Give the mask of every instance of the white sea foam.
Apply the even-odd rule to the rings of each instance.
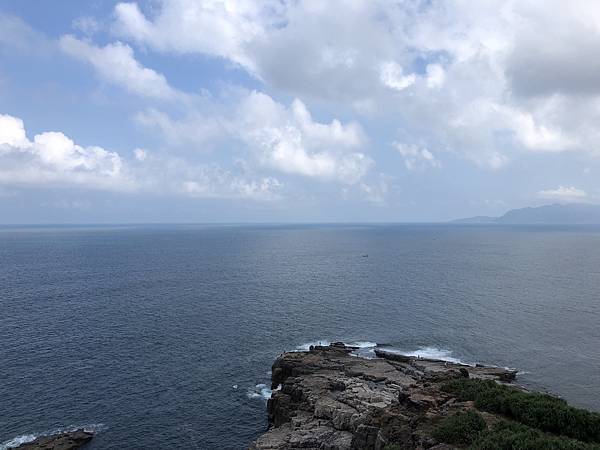
[[[365,348],[373,348],[377,346],[377,344],[376,342],[364,341],[357,341],[348,344],[346,344],[354,347],[358,347],[362,349]]]
[[[96,424],[75,425],[71,425],[64,427],[34,433],[24,434],[11,439],[0,444],[0,450],[6,450],[14,448],[26,443],[31,442],[42,436],[50,436],[66,432],[74,431],[80,429],[96,433],[107,428],[103,423],[94,423]]]
[[[354,347],[358,347],[358,349],[353,351],[350,355],[367,359],[372,359],[376,357],[374,350],[377,346],[377,342],[363,341],[356,341],[346,344]]]
[[[24,435],[18,436],[10,440],[0,444],[0,450],[6,450],[12,448],[17,447],[21,445],[35,440],[38,436],[34,434],[28,434]]]
[[[376,357],[374,350],[379,347],[390,353],[395,353],[407,356],[446,361],[459,364],[467,364],[458,358],[454,357],[452,351],[445,349],[432,346],[428,346],[420,347],[415,350],[405,350],[386,345],[380,345],[375,342],[369,341],[355,341],[351,342],[344,342],[347,346],[358,347],[358,350],[353,351],[350,355],[370,359]],[[329,346],[331,342],[327,340],[318,340],[305,343],[297,346],[295,351],[308,351],[311,346]]]
[[[391,347],[385,347],[384,349],[386,352],[399,354],[412,357],[418,357],[428,359],[432,359],[451,362],[461,364],[466,364],[459,359],[452,356],[452,350],[442,349],[435,347],[428,346],[426,347],[421,347],[416,350],[412,351],[406,351],[398,349]]]
[[[434,359],[457,363],[461,363],[461,360],[452,356],[452,350],[441,349],[434,347],[421,347],[415,351],[408,354],[410,356],[417,356],[423,358]]]
[[[260,383],[253,387],[248,389],[247,394],[248,398],[253,399],[259,399],[266,400],[270,399],[272,394],[272,390],[265,384]]]

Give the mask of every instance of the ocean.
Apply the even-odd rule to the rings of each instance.
[[[305,348],[313,342],[341,341],[359,344],[367,357],[375,344],[412,354],[517,368],[520,384],[559,395],[576,405],[600,411],[600,227],[423,225],[337,225],[137,226],[28,227],[0,227],[0,449],[50,431],[84,426],[98,431],[88,449],[242,449],[267,428],[266,410],[271,364],[280,352]]]

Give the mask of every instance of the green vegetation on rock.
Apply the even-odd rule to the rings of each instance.
[[[478,409],[501,415],[530,427],[558,435],[567,436],[585,442],[593,442],[600,443],[600,413],[591,412],[570,406],[563,400],[545,394],[524,392],[518,389],[497,383],[491,380],[469,379],[457,379],[446,383],[441,389],[456,396],[459,401],[473,401]]]
[[[433,437],[440,441],[451,444],[465,445],[472,443],[479,433],[486,429],[486,423],[479,413],[472,411],[466,411],[457,413],[442,420],[434,430]]]
[[[491,429],[479,434],[470,447],[471,449],[476,450],[539,450],[543,449],[556,450],[598,450],[600,446],[593,444],[583,443],[579,441],[561,436],[554,436],[520,424],[501,421],[493,426]]]
[[[481,415],[473,410],[465,412],[459,412],[442,420],[433,431],[433,437],[439,441],[475,450],[540,450],[544,449],[557,450],[599,450],[600,446],[596,444],[584,443],[571,438],[549,434],[525,425],[504,420],[498,422],[488,429],[485,421]],[[392,445],[383,450],[400,450]]]

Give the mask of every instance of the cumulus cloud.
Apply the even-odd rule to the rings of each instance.
[[[32,140],[28,139],[23,121],[17,117],[0,114],[0,187],[21,187],[38,188],[46,186],[61,187],[76,186],[83,189],[130,192],[142,192],[160,194],[169,193],[197,198],[246,199],[260,201],[272,201],[280,198],[284,183],[272,176],[258,176],[252,173],[237,173],[214,164],[193,163],[170,155],[156,156],[141,148],[134,149],[133,156],[140,166],[134,167],[116,152],[109,151],[97,146],[80,146],[61,132],[54,131],[37,134]]]
[[[197,2],[193,0],[162,1],[152,14],[144,14],[137,3],[119,3],[115,9],[115,30],[119,35],[159,51],[181,53],[201,53],[225,59],[244,69],[253,76],[277,87],[292,90],[295,95],[314,95],[348,99],[354,96],[368,96],[370,91],[380,85],[378,70],[379,64],[392,58],[390,42],[385,42],[386,33],[381,25],[372,21],[377,14],[377,7],[366,2],[280,2],[276,0],[257,2],[246,0]],[[344,11],[344,19],[340,20],[339,11]],[[355,30],[361,30],[360,36]]]
[[[315,122],[304,104],[298,99],[294,100],[290,108],[284,107],[265,94],[252,91],[245,99],[240,108],[239,120],[241,133],[240,137],[256,151],[262,164],[284,172],[318,178],[336,180],[349,184],[356,183],[368,170],[372,162],[364,153],[357,151],[366,141],[361,127],[356,123],[343,124],[335,118],[330,124]]]
[[[137,115],[138,123],[161,133],[168,142],[175,145],[192,145],[201,150],[215,140],[227,140],[242,143],[256,163],[263,168],[306,177],[355,185],[373,166],[373,160],[362,151],[367,142],[366,134],[357,122],[342,123],[338,118],[326,123],[315,120],[304,103],[296,98],[288,107],[262,92],[241,90],[236,98],[226,111],[202,113],[195,109],[186,117],[175,119],[162,112],[151,109]]]
[[[134,186],[123,167],[122,159],[118,154],[96,146],[84,147],[76,144],[61,132],[46,132],[35,135],[32,142],[27,138],[23,120],[9,115],[0,115],[0,183],[7,185],[80,184],[86,187],[113,190],[131,190]]]
[[[146,152],[142,167],[138,175],[143,178],[143,189],[149,192],[160,193],[168,193],[198,199],[230,199],[234,200],[245,199],[260,202],[271,202],[281,200],[284,196],[285,183],[274,176],[265,175],[257,172],[241,163],[228,168],[216,163],[193,162],[188,159],[180,157]]]
[[[585,0],[567,5],[558,0],[526,2],[495,0],[480,2],[451,1],[435,2],[424,0],[394,4],[384,1],[279,2],[274,0],[260,3],[241,0],[197,2],[192,0],[159,0],[157,8],[143,12],[136,2],[117,4],[115,29],[118,34],[143,46],[165,52],[208,54],[232,62],[269,86],[306,100],[324,99],[360,114],[394,117],[401,131],[436,151],[449,151],[462,155],[480,166],[495,169],[504,168],[523,151],[549,152],[574,151],[596,153],[600,145],[600,135],[594,126],[600,119],[600,67],[596,53],[600,39],[600,6],[592,0]]]
[[[137,148],[134,152],[136,159],[140,164],[136,172],[142,190],[149,193],[170,194],[199,199],[224,199],[239,200],[243,199],[261,202],[272,202],[282,200],[285,196],[285,183],[275,176],[267,175],[258,172],[241,160],[231,168],[214,162],[201,162],[169,154],[151,153],[145,150],[141,153]]]
[[[213,198],[250,199],[264,201],[272,201],[280,199],[280,193],[284,183],[273,177],[264,177],[254,180],[232,175],[230,172],[212,168],[214,169],[205,170],[195,176],[194,180],[186,180],[178,185],[179,190],[187,196],[198,198]]]
[[[245,45],[262,37],[271,15],[271,10],[277,7],[277,1],[257,2],[248,0],[234,1],[219,1],[212,0],[200,2],[188,0],[179,0],[172,2],[164,2],[157,15],[150,21],[141,11],[137,3],[120,3],[115,6],[115,13],[117,20],[115,27],[117,32],[139,42],[160,50],[181,53],[191,53],[198,52],[229,59],[254,73],[255,67],[253,62],[246,54]]]
[[[600,40],[600,6],[590,0],[567,5],[557,0],[523,2],[496,0],[480,2],[415,0],[392,4],[384,0],[297,2],[234,0],[158,0],[151,5],[138,0],[116,5],[112,34],[122,41],[100,45],[88,39],[98,30],[96,19],[82,18],[72,25],[89,38],[65,36],[57,42],[63,52],[91,66],[101,80],[127,90],[148,102],[135,117],[136,123],[161,135],[169,152],[212,156],[225,166],[240,154],[255,172],[251,174],[195,161],[173,163],[173,155],[161,157],[148,141],[141,144],[153,150],[138,149],[128,153],[130,165],[119,154],[79,146],[60,132],[43,133],[29,140],[22,126],[6,125],[0,130],[1,154],[16,166],[16,159],[36,158],[33,167],[51,167],[62,176],[85,171],[110,178],[108,167],[118,166],[110,155],[119,157],[119,173],[145,186],[153,183],[186,195],[223,197],[276,198],[289,179],[321,180],[341,184],[343,188],[376,200],[388,191],[371,180],[378,150],[378,142],[389,142],[389,136],[402,136],[394,145],[406,169],[417,172],[440,166],[446,151],[487,169],[500,170],[533,151],[540,162],[545,152],[562,161],[574,154],[586,165],[595,165],[592,157],[600,155],[600,67],[596,53]],[[176,89],[159,71],[143,66],[135,55],[145,51],[181,54],[198,54],[222,60],[219,69],[244,71],[255,79],[247,84],[263,92],[240,89],[226,98],[200,98]],[[19,20],[0,18],[0,47],[29,48],[40,39]],[[581,198],[572,186],[540,191],[539,196]],[[373,143],[366,136],[370,129],[384,136]],[[249,77],[234,78],[245,85]]]
[[[136,114],[135,119],[138,124],[148,129],[159,133],[164,140],[172,147],[187,146],[193,146],[196,150],[206,145],[227,133],[226,126],[226,118],[218,113],[204,112],[192,108],[186,116],[178,119],[174,119],[166,113],[153,108],[149,108]]]
[[[531,150],[552,151],[565,151],[573,149],[577,143],[575,139],[565,135],[561,130],[552,127],[551,125],[537,124],[531,114],[516,111],[508,113],[510,117],[509,121],[512,121],[513,127],[516,134],[524,146]]]
[[[136,95],[146,97],[163,100],[183,100],[186,95],[170,86],[166,79],[163,75],[141,65],[135,58],[132,48],[125,44],[117,42],[101,47],[96,46],[90,43],[76,38],[67,34],[60,39],[60,45],[63,51],[72,56],[91,65],[102,79],[112,84],[119,86]]]
[[[382,83],[387,87],[394,90],[401,91],[415,83],[416,77],[414,74],[404,75],[402,67],[393,61],[382,63],[380,70],[380,78]]]
[[[538,197],[549,200],[553,200],[563,202],[579,202],[584,201],[588,198],[588,194],[583,190],[572,186],[570,187],[560,186],[555,189],[542,190],[538,192]]]
[[[520,21],[513,23],[517,44],[508,56],[506,63],[506,72],[514,92],[522,96],[544,96],[556,94],[571,95],[600,95],[600,62],[594,57],[600,44],[600,4],[594,1],[580,1],[572,3],[565,3],[558,0],[550,0],[546,2],[537,2],[517,5]],[[561,14],[555,14],[558,7]]]
[[[399,142],[394,142],[393,145],[400,155],[403,157],[406,168],[411,171],[418,170],[422,170],[433,167],[440,167],[441,164],[428,149],[412,144],[406,144]]]
[[[23,149],[30,145],[29,139],[27,139],[23,121],[19,118],[8,115],[0,115],[0,150],[7,153],[13,149]]]

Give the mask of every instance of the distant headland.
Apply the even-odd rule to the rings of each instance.
[[[513,209],[498,217],[488,216],[478,216],[453,220],[452,223],[465,224],[537,224],[560,225],[600,225],[600,205],[581,203],[575,204],[555,204],[536,207],[528,207],[517,209]]]

